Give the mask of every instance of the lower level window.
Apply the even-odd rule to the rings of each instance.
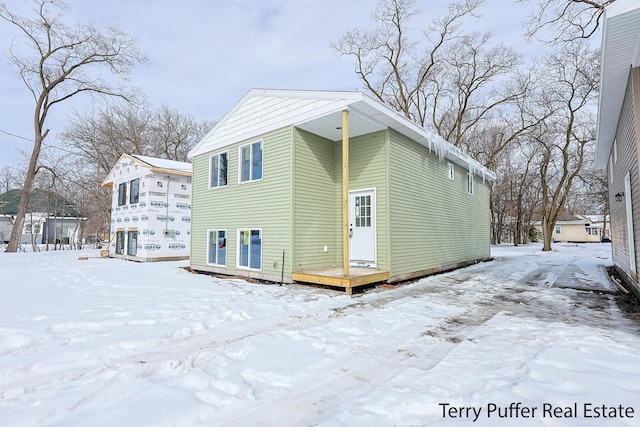
[[[226,264],[226,247],[227,243],[226,234],[226,230],[209,230],[208,235],[208,263],[216,265],[225,266]]]
[[[238,262],[239,267],[261,270],[261,230],[257,229],[248,229],[246,230],[238,230],[239,243]]]
[[[131,256],[136,256],[137,254],[137,238],[138,232],[136,231],[128,231],[128,235],[127,254]]]
[[[124,254],[125,231],[117,231],[116,236],[116,242],[115,253],[118,254]]]

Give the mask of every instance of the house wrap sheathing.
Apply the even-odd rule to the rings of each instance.
[[[138,155],[123,154],[112,169],[103,183],[103,187],[112,188],[112,201],[110,231],[110,240],[108,246],[109,256],[139,261],[156,261],[185,259],[189,257],[191,218],[191,164],[187,163]]]

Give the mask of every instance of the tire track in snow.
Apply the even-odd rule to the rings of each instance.
[[[427,371],[438,365],[451,352],[471,335],[473,331],[494,317],[496,313],[479,316],[470,311],[447,319],[444,323],[428,329],[421,335],[431,337],[399,350],[389,349],[385,356],[353,371],[348,372],[325,384],[290,394],[286,394],[276,399],[263,399],[258,401],[238,402],[221,410],[216,419],[216,425],[250,426],[271,425],[287,426],[313,425],[322,413],[332,411],[343,402],[360,398],[370,394],[373,389],[384,385],[407,369],[411,368]],[[457,338],[451,340],[452,335]]]

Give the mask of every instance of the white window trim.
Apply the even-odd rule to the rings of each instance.
[[[238,149],[238,184],[246,184],[254,182],[261,182],[264,178],[264,167],[265,163],[264,140],[260,139],[252,142],[240,145]],[[246,181],[242,181],[242,148],[246,146],[251,146],[259,141],[261,145],[262,157],[262,174],[261,178],[257,179],[250,179]],[[250,175],[252,175],[253,152],[254,151],[250,150],[250,164],[251,166]]]
[[[467,173],[467,190],[468,194],[473,195],[474,193],[474,189],[475,185],[474,181],[474,177],[472,173]]]
[[[208,189],[213,190],[211,189],[223,188],[228,186],[229,182],[229,162],[230,158],[229,155],[229,151],[227,150],[228,151],[223,151],[212,154],[209,157],[209,161],[208,184]],[[224,154],[226,153],[227,155],[227,183],[224,185],[219,185],[215,187],[211,186],[212,161],[213,157],[218,156],[218,159],[220,159],[220,154]],[[221,177],[218,177],[218,182],[220,178]]]
[[[554,234],[562,234],[562,227],[559,225],[555,225],[554,230]]]
[[[236,267],[241,270],[262,271],[264,247],[263,242],[264,241],[262,228],[243,227],[245,228],[238,228],[236,234],[237,238],[236,259]],[[243,231],[247,231],[251,232],[256,230],[260,232],[261,245],[260,260],[260,268],[258,269],[240,265],[240,241],[241,243],[240,233]],[[248,263],[251,264],[249,257]],[[250,248],[249,253],[250,255]]]
[[[448,167],[448,177],[450,180],[454,180],[455,178],[455,166],[451,163],[449,162],[447,163]]]
[[[228,256],[229,241],[229,237],[228,233],[226,229],[207,229],[207,235],[206,239],[207,243],[206,258],[206,264],[209,265],[222,267],[226,267],[226,263]],[[224,264],[216,263],[212,263],[208,260],[210,260],[210,251],[211,247],[209,239],[210,239],[210,235],[212,231],[218,232],[222,231],[226,233],[225,234],[227,241],[226,245],[225,262]],[[216,255],[216,260],[219,261],[217,254]],[[217,242],[216,245],[217,247]]]

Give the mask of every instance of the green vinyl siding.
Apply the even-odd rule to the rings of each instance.
[[[341,224],[335,222],[335,212],[337,208],[335,201],[335,142],[323,138],[305,131],[296,129],[295,133],[294,192],[294,219],[293,223],[294,235],[294,267],[295,271],[330,267],[337,264],[340,251],[341,241],[336,241],[336,233]],[[324,246],[327,246],[327,253],[324,252]]]
[[[285,251],[285,272],[291,272],[291,217],[292,195],[291,165],[292,159],[292,127],[286,127],[222,148],[220,152],[228,152],[228,186],[219,188],[208,189],[209,169],[209,158],[216,150],[196,156],[193,160],[193,192],[191,234],[191,264],[193,268],[210,269],[206,262],[207,246],[207,229],[227,229],[227,252],[226,269],[237,269],[238,229],[262,229],[262,263],[261,274],[281,277],[282,251]],[[263,179],[255,182],[239,183],[239,146],[263,139]]]
[[[377,250],[377,268],[384,270],[389,268],[388,234],[389,214],[388,206],[389,202],[388,196],[387,175],[388,164],[387,157],[387,130],[373,133],[349,139],[349,191],[376,188],[376,228]],[[342,214],[341,210],[342,200],[342,141],[336,143],[336,207],[335,220],[338,225],[336,236],[337,242],[342,242]],[[337,257],[342,260],[341,243]]]
[[[449,180],[447,161],[441,161],[425,147],[394,131],[390,131],[390,148],[389,152],[390,172],[389,186],[391,223],[390,224],[391,276],[448,266],[463,262],[490,257],[489,234],[489,189],[480,176],[474,176],[474,195],[467,193],[467,170],[456,164],[454,174],[455,180]]]

